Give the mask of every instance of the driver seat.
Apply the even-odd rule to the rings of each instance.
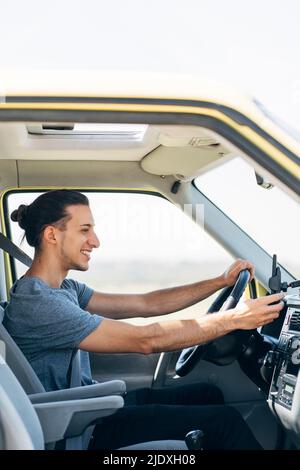
[[[70,441],[77,440],[76,447],[68,448],[86,449],[88,445],[88,439],[78,440],[77,436],[83,433],[93,419],[89,418],[91,414],[98,419],[113,413],[125,404],[122,396],[126,391],[126,385],[121,379],[88,386],[82,386],[51,392],[46,392],[31,366],[2,324],[4,313],[3,308],[0,304],[0,449],[54,449],[54,442],[67,436]],[[136,444],[128,449],[165,449],[187,450],[186,442],[177,440],[163,440]],[[4,360],[1,354],[7,358],[9,366]],[[76,423],[72,423],[72,417],[75,418]],[[80,414],[81,420],[77,419]]]
[[[33,405],[0,353],[0,450],[45,450],[45,444],[43,431],[37,414]],[[138,444],[122,448],[125,450],[134,450],[149,449],[153,450],[160,449],[187,450],[188,448],[184,441],[179,441],[171,440],[169,441],[156,441]],[[119,399],[118,405],[122,406],[122,397],[106,397],[112,399]],[[117,404],[111,403],[111,407]]]

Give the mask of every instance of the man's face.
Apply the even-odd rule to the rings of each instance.
[[[57,238],[59,245],[59,256],[61,257],[62,267],[67,271],[71,269],[86,271],[89,266],[89,262],[93,248],[99,248],[100,243],[98,238],[94,231],[94,220],[89,206],[81,205],[71,205],[67,207],[67,212],[72,218],[66,222],[65,230],[57,230]]]

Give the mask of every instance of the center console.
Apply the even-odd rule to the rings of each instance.
[[[275,354],[276,354],[276,365],[270,389],[270,399],[281,405],[289,410],[292,408],[295,396],[295,392],[300,364],[300,298],[295,296],[291,296],[286,298],[286,310],[285,319]]]
[[[285,317],[277,347],[273,352],[275,366],[269,393],[268,402],[272,410],[278,417],[285,428],[293,434],[292,437],[296,444],[300,446],[300,376],[299,372],[300,366],[300,299],[299,295],[287,295],[285,299],[286,306],[282,313]]]

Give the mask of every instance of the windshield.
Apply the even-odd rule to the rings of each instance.
[[[255,99],[253,100],[256,105],[267,117],[284,130],[292,137],[300,143],[300,132],[297,130],[293,128],[283,120],[275,115],[266,108],[262,103]]]
[[[293,276],[300,279],[300,261],[298,255],[298,251],[300,228],[300,205],[287,194],[277,187],[266,189],[257,184],[254,169],[240,157],[236,157],[222,165],[196,178],[195,183],[196,187],[203,193],[271,255],[277,254],[278,260]]]

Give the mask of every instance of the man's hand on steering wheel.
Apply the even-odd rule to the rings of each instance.
[[[252,264],[247,261],[238,260],[223,274],[224,278],[229,284],[235,277],[236,279],[234,286],[230,285],[224,288],[210,307],[207,314],[217,315],[219,311],[224,311],[229,310],[227,320],[230,333],[206,343],[183,349],[177,361],[175,369],[177,374],[181,376],[185,375],[192,370],[199,361],[204,357],[214,363],[221,365],[226,365],[232,363],[241,353],[247,345],[253,329],[264,325],[278,317],[280,310],[284,307],[282,302],[276,305],[270,305],[270,303],[283,299],[283,294],[275,294],[272,296],[251,300],[245,302],[237,308],[236,307],[250,279],[254,272],[254,268]],[[249,270],[239,269],[249,263]]]
[[[248,270],[250,273],[250,278],[249,283],[254,278],[254,274],[255,270],[254,266],[250,261],[239,259],[237,259],[233,264],[229,266],[227,270],[223,273],[221,277],[224,279],[224,286],[231,286],[235,284],[239,275],[239,273],[243,270]]]

